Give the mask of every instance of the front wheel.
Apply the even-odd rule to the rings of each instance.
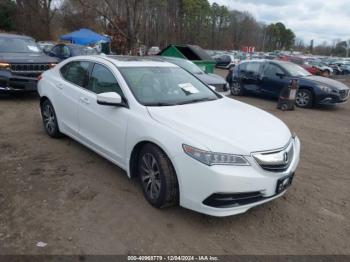
[[[172,165],[169,159],[163,151],[158,147],[152,144],[146,144],[142,149],[139,156],[138,163],[138,168],[140,180],[143,190],[144,195],[148,202],[153,206],[159,208],[170,206],[177,204],[178,200],[178,184],[176,174]]]
[[[308,108],[312,107],[313,101],[313,96],[312,92],[306,89],[299,89],[297,92],[296,96],[296,100],[295,102],[298,107],[304,108]]]
[[[230,88],[231,94],[234,96],[239,96],[243,95],[243,88],[241,84],[242,83],[237,82],[233,82]]]

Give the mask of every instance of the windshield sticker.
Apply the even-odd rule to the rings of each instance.
[[[179,84],[179,87],[183,89],[185,91],[192,94],[199,93],[199,90],[190,83],[182,83],[184,84]]]
[[[37,46],[27,45],[29,46],[27,46],[29,50],[35,52],[39,52],[39,50]]]

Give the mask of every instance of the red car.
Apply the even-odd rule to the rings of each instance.
[[[282,56],[284,57],[279,57],[278,60],[287,61],[294,63],[302,67],[309,72],[314,75],[322,75],[322,72],[317,68],[305,63],[306,61],[306,60],[300,57],[286,56]]]

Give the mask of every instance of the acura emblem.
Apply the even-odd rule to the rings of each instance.
[[[286,165],[288,163],[289,157],[287,152],[286,151],[283,155],[283,161]]]

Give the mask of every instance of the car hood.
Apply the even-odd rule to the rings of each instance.
[[[56,63],[58,60],[55,58],[48,56],[43,53],[37,53],[39,54],[33,53],[0,53],[0,61],[6,62],[9,63]]]
[[[346,85],[338,81],[329,78],[318,76],[316,76],[312,75],[314,76],[302,77],[300,82],[299,85],[305,83],[310,84],[308,83],[315,84],[315,81],[317,85],[325,85],[330,87],[335,88],[339,90],[349,89],[350,88]]]
[[[201,74],[197,74],[196,76],[203,82],[209,85],[224,85],[226,84],[226,80],[222,77],[218,75],[214,74],[208,74],[205,73]]]
[[[148,107],[148,111],[153,119],[181,133],[200,146],[204,149],[216,152],[249,155],[251,152],[277,149],[286,145],[291,137],[291,134],[287,126],[280,120],[268,113],[257,108],[235,100],[227,98],[224,98],[213,101],[176,106],[160,107]]]

